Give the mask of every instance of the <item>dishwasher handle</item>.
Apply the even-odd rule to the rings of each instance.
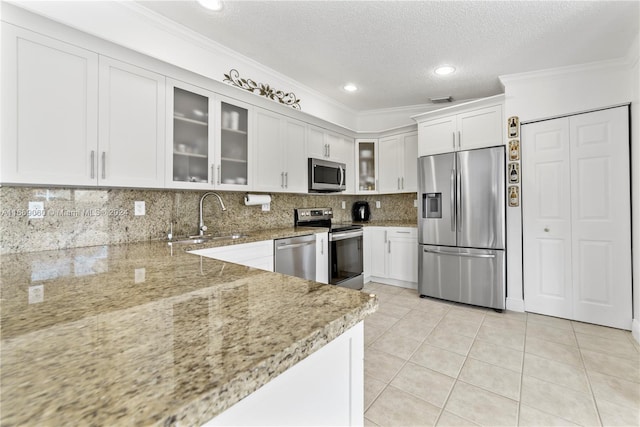
[[[294,249],[297,248],[310,245],[315,245],[315,241],[310,241],[308,242],[301,243],[285,244],[280,244],[276,246],[276,250]]]

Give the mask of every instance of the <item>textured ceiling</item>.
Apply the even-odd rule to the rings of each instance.
[[[640,1],[272,1],[226,1],[222,12],[214,13],[206,11],[193,1],[141,1],[141,5],[158,13],[289,77],[357,111],[425,104],[432,97],[451,96],[457,100],[477,98],[501,93],[499,75],[546,69],[624,57],[639,31]],[[435,76],[433,69],[444,62],[457,68],[456,74],[446,77]],[[360,89],[354,93],[347,93],[341,89],[346,82],[354,82]]]

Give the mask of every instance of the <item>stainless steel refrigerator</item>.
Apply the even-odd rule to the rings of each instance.
[[[419,247],[419,278],[418,289],[421,296],[427,296],[503,310],[505,306],[505,152],[503,146],[422,157],[418,158],[419,207],[418,211]]]

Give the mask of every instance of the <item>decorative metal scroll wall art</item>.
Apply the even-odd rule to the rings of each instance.
[[[280,90],[276,90],[267,84],[261,83],[257,83],[251,79],[240,78],[238,70],[232,69],[228,74],[224,74],[224,81],[242,89],[255,93],[296,109],[301,111],[300,101],[293,92],[286,93]]]

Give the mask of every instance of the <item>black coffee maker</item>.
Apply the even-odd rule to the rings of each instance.
[[[371,214],[368,202],[364,201],[355,201],[352,207],[352,220],[355,222],[368,222],[370,219],[370,214]]]

